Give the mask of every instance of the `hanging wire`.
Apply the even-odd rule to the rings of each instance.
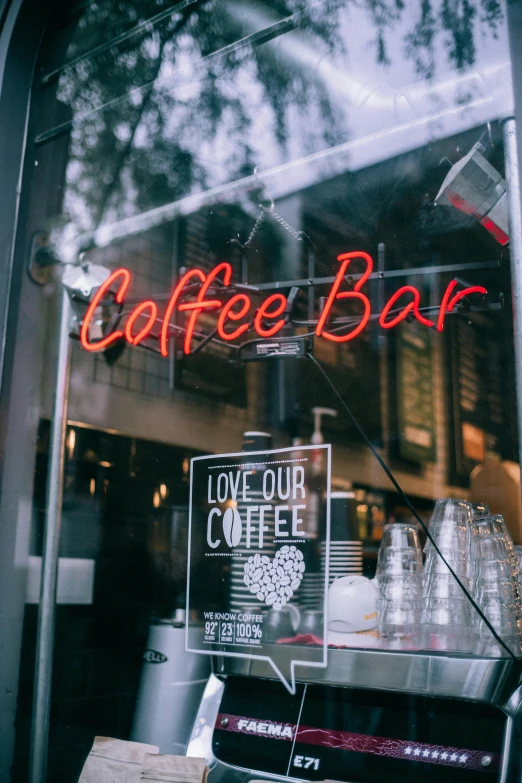
[[[273,198],[269,196],[267,199],[268,204],[259,203],[260,212],[246,242],[242,245],[237,239],[231,240],[244,249],[250,245],[266,216],[270,216],[278,223],[299,242],[306,241],[312,244],[308,236],[302,231],[298,231],[291,226],[275,209],[275,204]],[[255,178],[264,192],[266,188],[260,176],[260,166],[255,166],[253,173]]]
[[[520,664],[520,661],[502,639],[486,616],[442,554],[428,528],[414,507],[391,471],[363,429],[331,379],[322,366],[309,351],[307,356],[317,368],[336,396],[364,441],[368,446],[404,502],[422,528],[430,542],[456,581],[468,600],[492,634],[495,639],[508,654],[510,658]]]
[[[261,211],[257,218],[255,223],[250,233],[248,238],[242,246],[242,248],[247,248],[251,243],[259,229],[265,218],[265,212],[262,208]],[[236,240],[232,240],[239,244],[241,244]]]

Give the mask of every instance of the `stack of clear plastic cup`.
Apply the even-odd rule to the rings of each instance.
[[[515,555],[518,559],[518,567],[519,581],[520,579],[520,574],[522,570],[522,546],[514,546],[514,551]]]
[[[472,534],[470,534],[469,543],[469,550],[468,554],[469,560],[468,571],[468,575],[470,579],[470,590],[474,591],[474,582],[476,577],[475,570],[475,556],[473,550],[474,543]],[[475,519],[487,517],[491,515],[490,509],[486,504],[480,503],[470,503],[471,513],[471,524]]]
[[[495,535],[504,542],[506,548],[509,553],[509,557],[512,568],[513,577],[519,592],[522,594],[520,588],[520,558],[516,551],[513,540],[509,532],[504,517],[499,514],[497,515],[487,515],[491,522]]]
[[[461,587],[450,571],[449,566],[466,589],[470,591],[474,575],[474,564],[471,558],[471,529],[472,511],[471,504],[463,500],[451,499],[439,499],[436,504],[429,526],[429,532],[438,548],[440,555],[428,538],[424,549],[426,557],[423,576],[421,623],[423,630],[423,645],[430,649],[469,651],[473,646],[473,632],[469,601]]]
[[[476,519],[472,522],[472,550],[475,562],[476,578],[474,589],[474,598],[497,633],[508,647],[516,654],[520,654],[522,637],[522,608],[521,589],[519,579],[519,559],[515,551],[513,543],[502,515],[492,515]],[[483,620],[478,615],[476,620],[477,636],[475,653],[485,655],[503,655],[507,653],[496,640]]]
[[[384,647],[410,647],[415,644],[415,636],[418,632],[421,604],[420,600],[422,579],[422,554],[416,525],[404,523],[394,523],[385,526],[379,551],[376,575],[379,589],[378,606],[379,627]]]

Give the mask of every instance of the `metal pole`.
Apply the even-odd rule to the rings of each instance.
[[[506,181],[507,187],[510,247],[510,258],[512,287],[515,360],[519,457],[519,462],[522,467],[522,209],[516,131],[516,122],[514,118],[509,118],[504,121],[503,127]]]
[[[501,760],[501,767],[499,771],[498,783],[509,783],[511,763],[514,754],[513,741],[513,729],[514,720],[512,716],[507,716],[504,733]]]
[[[68,294],[63,290],[62,294],[58,349],[52,419],[48,472],[46,508],[43,548],[40,596],[36,650],[35,677],[29,783],[45,783],[47,775],[47,760],[54,640],[57,573],[63,490],[63,475],[70,363],[70,342],[69,335],[71,311]]]

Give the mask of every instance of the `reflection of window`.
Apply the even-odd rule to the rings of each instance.
[[[132,237],[101,250],[89,254],[91,260],[113,269],[123,265],[132,272],[133,280],[132,296],[169,293],[172,277],[173,251],[173,234],[171,226],[166,226],[135,237]],[[93,380],[130,391],[157,396],[169,396],[169,363],[160,356],[144,350],[132,350],[126,347],[113,364],[109,365],[105,356],[97,354],[83,360],[93,362]]]
[[[453,24],[450,15],[431,20],[430,35],[419,34],[427,24],[417,3],[334,3],[324,0],[296,10],[294,2],[188,2],[159,10],[151,19],[149,4],[97,2],[68,24],[69,44],[65,57],[55,60],[62,47],[50,47],[50,60],[42,65],[42,100],[47,105],[56,93],[59,106],[66,106],[72,117],[50,108],[38,113],[40,144],[70,133],[70,155],[64,204],[77,235],[96,231],[98,243],[102,238],[99,228],[153,209],[162,209],[143,218],[142,229],[196,210],[199,206],[236,195],[255,203],[253,169],[257,164],[266,173],[273,197],[282,198],[342,172],[360,170],[508,113],[512,98],[506,27],[499,5],[487,17],[471,11]],[[204,192],[215,193],[215,198],[204,199]]]

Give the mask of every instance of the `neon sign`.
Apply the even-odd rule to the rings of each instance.
[[[213,284],[219,284],[218,291],[222,291],[231,285],[232,267],[228,262],[221,262],[207,274],[200,269],[189,270],[179,280],[172,293],[163,316],[158,337],[161,355],[168,356],[171,319],[176,310],[189,315],[185,330],[183,353],[190,354],[198,317],[202,313],[208,311],[218,314],[216,331],[220,339],[226,342],[233,342],[251,329],[260,338],[271,338],[279,332],[289,320],[284,317],[288,302],[287,297],[281,293],[271,294],[253,311],[251,298],[245,293],[237,293],[227,300],[205,297]],[[354,339],[367,327],[371,314],[371,304],[367,295],[361,291],[373,271],[373,261],[370,255],[361,250],[338,255],[340,266],[314,331],[317,336],[334,342],[343,343]],[[158,306],[150,298],[137,304],[127,319],[124,329],[115,329],[101,340],[90,342],[89,328],[96,311],[117,284],[114,302],[122,307],[131,281],[131,273],[123,267],[113,272],[100,287],[89,305],[81,327],[80,340],[84,349],[91,352],[104,350],[115,341],[123,338],[132,345],[137,345],[150,335],[158,319]],[[483,286],[466,287],[455,292],[458,282],[452,279],[443,294],[436,323],[423,315],[420,310],[421,293],[413,285],[404,285],[390,297],[379,315],[378,322],[381,329],[391,329],[406,319],[415,319],[424,326],[442,332],[446,314],[452,312],[460,300],[472,294],[488,294]],[[346,332],[339,334],[337,326],[335,333],[327,328],[333,305],[347,300],[361,304],[362,311],[355,324]],[[365,271],[349,292],[340,290],[351,263],[355,259],[362,259],[366,265]],[[181,301],[188,282],[201,284],[193,301]],[[146,318],[144,325],[138,325],[138,319]],[[242,318],[247,320],[233,328]]]

